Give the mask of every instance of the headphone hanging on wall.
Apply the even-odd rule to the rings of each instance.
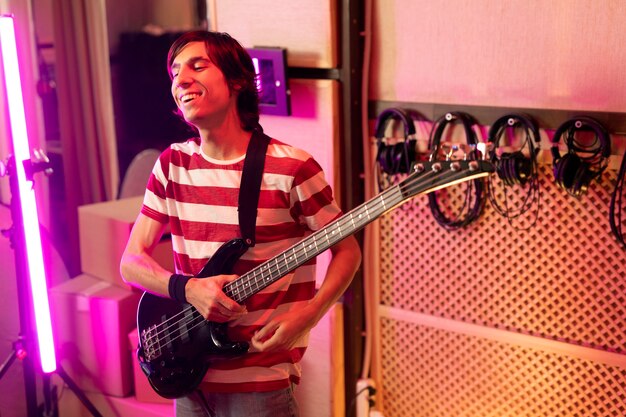
[[[490,152],[490,159],[495,166],[497,175],[503,185],[503,201],[498,201],[495,190],[496,183],[491,175],[488,180],[488,194],[491,204],[498,213],[507,218],[512,225],[511,220],[520,216],[528,211],[536,201],[535,220],[526,229],[532,227],[538,218],[539,208],[540,190],[536,157],[540,141],[540,136],[538,126],[535,120],[524,114],[513,113],[501,116],[492,125],[489,130],[488,137],[493,146]],[[497,153],[503,136],[507,136],[510,131],[520,127],[524,132],[523,142],[517,151],[509,152]],[[522,189],[526,189],[526,195],[521,199],[521,203],[511,207],[506,189],[516,185],[521,186]],[[527,154],[523,153],[524,149],[527,149]],[[522,230],[515,226],[516,230]]]
[[[592,180],[598,178],[607,167],[611,151],[610,135],[603,125],[593,118],[586,116],[580,116],[568,120],[558,127],[552,140],[551,152],[553,159],[553,171],[555,182],[572,196],[579,197],[585,193]],[[595,137],[592,143],[584,143],[576,138],[578,132],[593,132]],[[560,154],[558,146],[562,137],[569,151],[564,155]]]
[[[461,228],[469,224],[480,216],[485,202],[485,195],[484,191],[485,185],[483,178],[477,178],[473,180],[465,182],[466,186],[465,202],[458,215],[454,218],[448,218],[442,211],[439,204],[437,196],[439,192],[448,192],[443,190],[432,192],[428,194],[429,205],[434,217],[438,224],[448,230],[453,230]],[[477,123],[471,115],[463,112],[449,112],[437,120],[434,125],[429,142],[430,156],[430,161],[440,160],[439,154],[442,148],[441,141],[446,128],[450,125],[461,123],[464,129],[467,144],[470,145],[465,156],[471,158],[475,158],[477,154],[475,149],[471,145],[477,145],[477,139],[476,134],[473,128]]]
[[[490,128],[489,133],[489,141],[494,145],[490,153],[490,158],[495,167],[498,176],[506,186],[518,185],[524,185],[530,179],[533,174],[533,166],[536,162],[536,149],[535,144],[540,144],[540,135],[536,122],[528,116],[520,114],[508,114],[501,117],[494,122]],[[504,152],[498,155],[497,150],[501,140],[502,136],[505,136],[509,128],[514,128],[519,127],[523,128],[526,136],[525,142],[519,150],[512,152]],[[524,147],[528,148],[529,156],[525,155],[522,151]]]
[[[399,108],[388,108],[380,113],[376,121],[375,134],[377,145],[377,152],[376,161],[381,170],[388,175],[395,175],[409,172],[412,164],[415,160],[416,156],[416,150],[415,127],[412,118],[403,110]],[[388,125],[391,120],[396,120],[402,122],[404,133],[404,140],[393,144],[389,144],[385,142],[385,132]]]

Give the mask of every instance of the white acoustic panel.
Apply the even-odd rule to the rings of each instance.
[[[295,2],[287,0],[214,0],[210,2],[214,9],[212,15],[214,21],[210,23],[214,29],[228,33],[240,41],[244,47],[282,47],[288,49],[287,58],[289,66],[323,68],[333,68],[337,66],[337,10],[336,0],[300,0]]]
[[[337,302],[320,321],[316,327],[311,331],[308,348],[301,363],[302,367],[302,379],[300,384],[296,387],[295,392],[299,405],[301,417],[341,417],[345,415],[344,374],[344,367],[343,314],[343,305]]]
[[[323,169],[328,182],[333,188],[336,200],[340,195],[339,180],[336,176],[336,169],[339,123],[337,116],[340,112],[339,103],[339,82],[330,80],[307,80],[298,79],[290,81],[292,112],[291,116],[261,115],[260,122],[266,134],[281,141],[303,149],[311,154]],[[325,274],[330,257],[328,251],[318,256],[317,280],[319,285]]]
[[[621,23],[626,19],[626,8],[621,0],[591,2],[584,0],[508,0],[439,1],[425,0],[374,0],[373,24],[371,100],[549,109],[623,112],[626,108],[626,74],[621,68],[626,59],[626,50],[622,46],[626,38],[626,30]]]

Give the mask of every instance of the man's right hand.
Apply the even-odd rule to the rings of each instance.
[[[224,285],[237,279],[238,275],[217,275],[207,278],[194,278],[190,279],[185,288],[185,294],[188,302],[193,305],[202,316],[207,320],[222,323],[237,319],[247,313],[245,306],[239,304],[227,296],[222,289]]]

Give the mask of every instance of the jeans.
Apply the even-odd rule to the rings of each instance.
[[[297,403],[291,386],[288,388],[267,392],[221,393],[194,393],[186,397],[180,398],[175,401],[176,417],[295,417],[299,416]],[[211,414],[206,415],[200,396],[204,397],[205,402]]]

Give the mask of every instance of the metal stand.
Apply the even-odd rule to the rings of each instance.
[[[37,398],[37,391],[36,370],[29,352],[35,352],[32,341],[36,339],[36,335],[32,327],[32,299],[28,283],[27,260],[21,203],[19,196],[19,186],[16,174],[15,159],[12,155],[5,166],[0,161],[0,176],[8,175],[10,180],[11,202],[10,207],[13,224],[10,229],[1,231],[3,235],[9,238],[14,254],[16,270],[17,287],[20,324],[20,335],[13,345],[13,350],[0,367],[0,380],[17,358],[21,361],[23,368],[27,410],[27,417],[58,416],[58,404],[56,390],[50,383],[50,374],[43,374],[43,385],[44,403],[39,406]],[[74,393],[94,417],[103,417],[76,384],[63,369],[59,363],[55,372]],[[48,175],[52,173],[49,160],[41,150],[34,151],[37,161],[24,161],[26,174],[30,181],[35,173],[43,171]]]

